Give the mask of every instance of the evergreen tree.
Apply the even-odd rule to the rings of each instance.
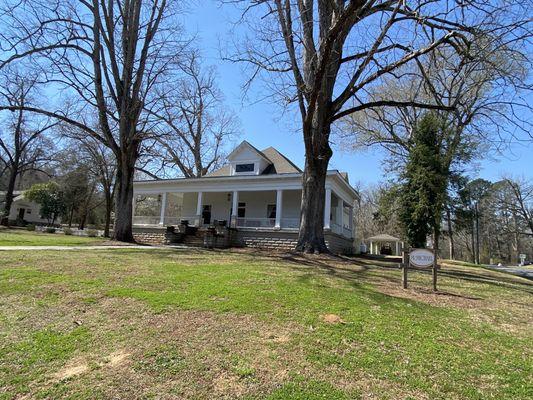
[[[64,195],[57,183],[51,181],[47,183],[35,184],[31,188],[24,192],[24,196],[29,200],[38,203],[40,206],[40,213],[42,217],[47,219],[49,223],[54,224],[57,217],[64,213],[66,209],[64,199]]]
[[[445,122],[435,113],[430,112],[425,114],[415,127],[412,137],[412,149],[409,154],[402,176],[403,183],[400,195],[400,207],[399,218],[402,224],[409,245],[413,247],[425,247],[427,236],[433,233],[435,242],[438,243],[443,204],[446,196],[447,180],[447,170],[443,157],[443,144],[441,138],[446,137],[441,133],[446,129]]]

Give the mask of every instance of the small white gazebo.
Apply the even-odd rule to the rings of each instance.
[[[371,237],[366,240],[369,242],[369,254],[374,255],[382,255],[381,250],[383,245],[387,246],[391,248],[392,255],[400,256],[403,249],[404,244],[400,239],[390,235],[386,234],[380,234]]]

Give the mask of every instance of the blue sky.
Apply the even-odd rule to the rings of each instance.
[[[238,15],[231,5],[218,7],[218,2],[207,0],[193,5],[186,19],[186,29],[192,33],[197,33],[200,47],[206,62],[217,66],[219,78],[218,83],[226,98],[226,102],[239,116],[242,126],[242,138],[261,149],[272,145],[302,167],[304,163],[304,148],[301,135],[297,129],[299,125],[298,115],[286,114],[282,116],[283,108],[267,100],[258,102],[251,101],[258,98],[263,90],[260,83],[253,85],[249,96],[252,100],[243,100],[241,88],[245,80],[241,66],[221,60],[219,53],[219,42],[223,47],[225,40],[232,38],[228,33],[232,22]],[[496,180],[503,175],[524,176],[533,180],[533,142],[514,144],[502,154],[489,154],[470,168],[470,174],[474,177],[480,177],[491,180]],[[356,153],[344,153],[336,150],[329,168],[343,170],[349,173],[351,183],[361,182],[365,184],[377,183],[386,180],[381,167],[383,161],[388,156],[378,148]]]

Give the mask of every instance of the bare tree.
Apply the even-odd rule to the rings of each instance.
[[[213,66],[202,70],[200,57],[194,52],[187,61],[180,65],[179,74],[174,85],[170,88],[165,88],[159,94],[158,107],[154,107],[152,114],[156,123],[156,132],[155,145],[149,147],[147,153],[161,162],[161,170],[168,166],[176,166],[184,177],[200,177],[221,165],[225,156],[225,146],[238,134],[238,126],[237,117],[224,104],[224,98],[216,83],[216,72]]]
[[[151,108],[154,88],[165,83],[168,74],[180,57],[185,45],[181,39],[181,30],[176,20],[177,2],[170,0],[119,0],[115,1],[81,0],[6,0],[2,6],[0,39],[3,58],[0,62],[0,69],[12,63],[29,60],[35,68],[40,68],[46,76],[46,82],[61,90],[68,102],[54,107],[53,103],[48,107],[28,107],[1,105],[0,109],[18,110],[22,109],[51,117],[76,127],[103,144],[112,151],[116,160],[116,211],[114,239],[132,242],[132,207],[134,170],[142,142],[151,134],[146,122],[146,110]],[[93,129],[90,121],[85,120],[86,110],[95,110],[98,116],[98,130]]]
[[[504,178],[503,181],[508,188],[510,196],[508,197],[501,197],[499,202],[501,207],[505,209],[514,215],[518,216],[522,220],[522,224],[517,224],[517,233],[519,234],[533,236],[533,183],[523,179],[518,179]]]
[[[3,84],[0,95],[6,103],[18,109],[6,118],[3,125],[0,129],[0,167],[1,175],[7,174],[7,187],[1,221],[2,225],[8,225],[8,219],[13,201],[17,180],[20,180],[23,173],[33,170],[37,170],[53,160],[52,144],[44,138],[45,134],[58,124],[47,118],[28,118],[28,113],[24,109],[28,104],[32,104],[39,95],[37,80],[16,71],[7,71],[2,77]]]
[[[90,167],[91,172],[99,184],[105,200],[105,214],[104,237],[110,237],[111,215],[114,205],[116,166],[115,159],[109,149],[101,143],[91,137],[87,137],[80,140],[82,156]]]
[[[324,188],[328,164],[332,154],[330,139],[333,124],[352,114],[372,108],[385,106],[394,107],[407,105],[404,101],[391,97],[375,101],[370,95],[372,88],[379,86],[386,77],[396,77],[405,66],[443,46],[459,54],[464,54],[472,38],[482,33],[490,36],[492,40],[508,40],[511,34],[521,38],[527,28],[513,18],[518,10],[527,15],[526,6],[502,1],[455,1],[351,0],[243,1],[246,6],[245,13],[257,27],[255,39],[244,38],[240,51],[229,59],[245,62],[252,67],[252,78],[260,73],[279,74],[280,80],[270,80],[270,85],[286,103],[297,104],[301,117],[306,159],[304,171],[300,229],[297,250],[311,252],[327,251],[323,234]],[[408,105],[429,109],[440,109],[443,105],[409,100]],[[508,16],[502,14],[511,9]]]
[[[531,106],[525,99],[532,86],[527,83],[530,63],[524,50],[497,43],[499,47],[482,36],[470,43],[466,53],[459,56],[447,48],[440,48],[423,58],[418,59],[416,64],[404,66],[402,79],[388,78],[370,94],[375,102],[392,97],[404,102],[405,106],[372,108],[345,119],[341,134],[345,146],[352,148],[379,145],[396,158],[396,166],[402,164],[412,147],[412,131],[425,111],[411,104],[418,102],[430,103],[441,107],[440,117],[447,121],[446,137],[441,138],[448,141],[446,158],[449,165],[464,156],[467,149],[471,156],[475,155],[475,149],[486,151],[491,147],[496,150],[505,145],[521,132],[530,132],[531,122],[522,116],[531,112]]]

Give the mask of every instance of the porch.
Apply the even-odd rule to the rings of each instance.
[[[217,225],[224,225],[241,230],[258,231],[298,231],[300,222],[301,190],[289,189],[227,191],[201,191],[193,192],[170,190],[156,192],[152,189],[148,193],[137,189],[134,194],[133,215],[133,222],[135,227],[159,228],[178,225],[183,222],[199,228]],[[345,238],[353,239],[353,207],[328,187],[325,195],[324,228]]]

